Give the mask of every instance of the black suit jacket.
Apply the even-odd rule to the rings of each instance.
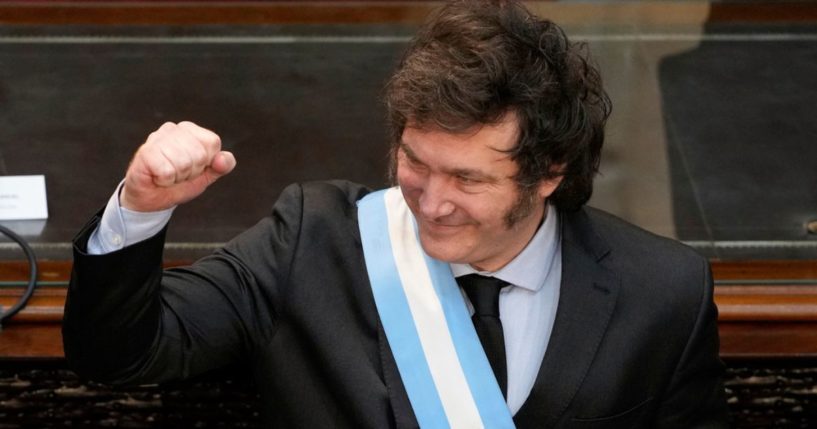
[[[91,257],[85,253],[87,238],[98,222],[96,218],[78,235],[63,330],[67,361],[78,373],[100,381],[119,384],[150,383],[187,377],[228,364],[244,364],[257,382],[268,427],[410,428],[417,425],[377,314],[363,260],[355,204],[369,190],[345,181],[290,186],[283,192],[272,214],[213,254],[188,267],[161,271],[164,233],[111,254]],[[682,245],[650,234],[594,209],[561,213],[563,273],[560,300],[554,328],[534,389],[515,419],[519,428],[550,427],[723,427],[726,414],[712,285],[707,261]]]

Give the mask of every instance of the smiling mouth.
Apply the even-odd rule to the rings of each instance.
[[[423,226],[427,229],[434,231],[448,231],[462,227],[464,225],[459,223],[455,224],[443,223],[432,221],[427,220],[422,222]]]

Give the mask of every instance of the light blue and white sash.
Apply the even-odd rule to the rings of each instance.
[[[421,247],[413,216],[398,187],[371,193],[358,202],[358,219],[366,265],[378,312],[403,382],[419,424],[423,428],[475,429],[514,428],[512,418],[474,328],[466,305],[448,264],[429,257]]]

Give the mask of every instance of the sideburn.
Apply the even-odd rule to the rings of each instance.
[[[519,196],[514,204],[505,215],[505,220],[506,228],[510,229],[514,227],[517,223],[531,215],[531,214],[535,209],[537,204],[542,204],[543,202],[539,200],[536,186],[529,186],[525,187],[519,186]]]
[[[389,160],[387,172],[387,182],[393,187],[398,186],[397,179],[397,163],[398,145],[393,144],[390,149],[388,155]]]

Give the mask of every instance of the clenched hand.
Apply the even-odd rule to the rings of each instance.
[[[163,210],[189,201],[197,197],[213,182],[232,171],[237,162],[231,152],[221,151],[221,140],[218,135],[191,122],[181,122],[177,124],[168,122],[149,135],[146,141],[137,151],[127,171],[124,187],[120,195],[120,205],[130,210],[145,212]]]

